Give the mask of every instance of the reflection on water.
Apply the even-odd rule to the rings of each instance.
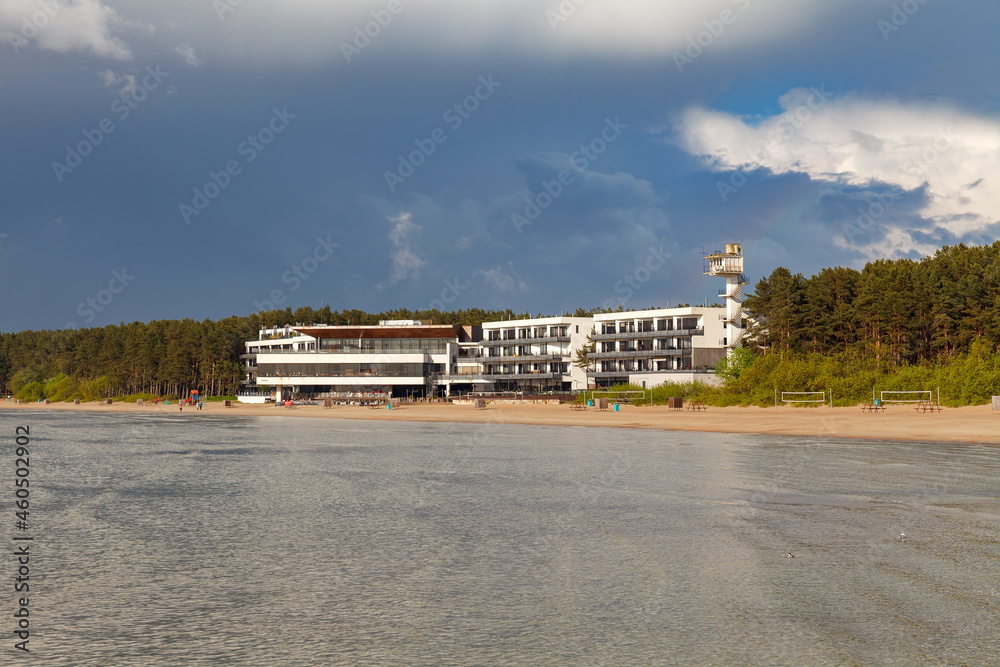
[[[700,665],[997,664],[1000,653],[1000,449],[979,445],[885,443],[623,430],[460,424],[419,424],[275,418],[215,418],[201,415],[151,416],[24,412],[17,419],[33,427],[33,504],[39,581],[32,587],[32,654],[48,665],[240,664],[696,664]],[[12,457],[10,437],[3,442],[4,461]]]

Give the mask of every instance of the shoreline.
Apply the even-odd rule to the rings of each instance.
[[[570,410],[569,405],[491,404],[484,410],[448,403],[403,403],[399,409],[370,409],[364,406],[299,406],[291,407],[236,403],[228,409],[222,402],[206,403],[202,412],[190,406],[185,412],[205,415],[319,418],[420,422],[439,422],[601,427],[670,431],[684,431],[921,442],[945,442],[1000,445],[1000,415],[992,415],[989,405],[945,409],[939,413],[918,413],[909,405],[889,406],[885,413],[862,413],[859,407],[809,408],[779,406],[778,410],[754,407],[710,407],[704,411],[673,411],[665,406],[645,407],[621,406],[621,411]],[[19,404],[2,401],[0,407],[6,415],[23,410],[41,410],[157,414],[180,414],[177,405],[83,403]]]

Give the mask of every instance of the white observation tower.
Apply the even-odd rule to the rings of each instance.
[[[719,251],[705,256],[704,271],[706,275],[725,277],[726,281],[725,289],[719,291],[719,295],[726,298],[726,315],[722,316],[727,326],[727,333],[725,347],[731,349],[742,347],[743,325],[742,287],[747,284],[743,270],[743,258],[740,244],[727,244],[724,252]]]

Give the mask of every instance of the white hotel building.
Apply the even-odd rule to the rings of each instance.
[[[596,349],[587,355],[594,368],[588,372],[593,384],[599,387],[628,383],[650,388],[666,382],[715,381],[714,368],[717,362],[727,354],[727,326],[724,320],[726,309],[721,307],[684,307],[678,308],[599,314],[593,317],[595,331],[592,337]]]
[[[484,323],[480,326],[435,325],[411,321],[386,321],[377,326],[290,326],[261,330],[259,340],[246,342],[247,393],[264,386],[273,388],[275,400],[298,396],[380,392],[393,396],[446,396],[455,393],[513,391],[531,393],[569,392],[628,383],[650,388],[668,381],[715,381],[715,365],[733,348],[742,345],[742,288],[745,283],[740,245],[732,244],[725,251],[706,256],[705,274],[727,278],[727,287],[718,294],[726,299],[725,307],[684,307],[598,314],[591,317],[549,317]],[[588,335],[594,346],[585,369],[573,365],[577,353],[588,345]]]
[[[445,378],[457,364],[460,352],[481,337],[479,327],[425,324],[411,321],[388,321],[376,326],[289,326],[275,330],[261,330],[261,340],[246,342],[248,389],[264,386],[274,387],[277,402],[289,396],[341,393],[381,393],[396,396],[435,394],[438,386],[450,387]]]
[[[495,391],[520,391],[537,393],[582,390],[588,388],[586,371],[573,365],[575,352],[586,345],[586,339],[593,325],[593,317],[547,317],[541,318],[483,323],[483,339],[480,344],[482,351],[482,378]]]

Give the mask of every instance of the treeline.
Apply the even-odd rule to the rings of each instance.
[[[0,334],[0,392],[15,394],[25,399],[89,400],[128,395],[177,397],[186,396],[195,388],[205,397],[236,394],[243,377],[241,358],[245,341],[256,339],[260,329],[288,324],[375,325],[381,320],[414,319],[442,324],[477,325],[485,321],[529,317],[525,312],[471,309],[452,312],[396,310],[379,313],[350,310],[336,311],[327,306],[319,309],[303,308],[266,311],[217,321],[169,320],[115,325],[77,330],[33,331]]]
[[[746,296],[744,307],[758,322],[749,325],[752,347],[765,355],[775,354],[783,358],[793,354],[816,353],[825,355],[848,353],[863,360],[903,365],[943,359],[969,352],[977,340],[995,348],[1000,338],[1000,241],[988,246],[945,246],[930,257],[919,260],[880,260],[867,264],[862,271],[839,267],[825,269],[808,279],[781,266],[756,284],[754,294]]]

